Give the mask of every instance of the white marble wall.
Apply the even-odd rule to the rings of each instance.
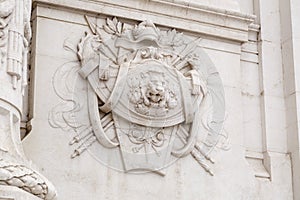
[[[286,125],[286,129],[288,136],[288,143],[287,141],[288,150],[291,154],[292,163],[293,169],[293,181],[294,195],[295,199],[300,198],[300,193],[298,189],[300,186],[300,176],[299,172],[300,164],[300,154],[299,145],[300,141],[299,132],[299,69],[299,35],[300,31],[299,24],[299,10],[300,2],[291,0],[286,2],[280,1],[281,32],[281,40],[282,56],[284,75],[284,82],[285,86],[284,90],[286,110],[286,119],[287,123]]]
[[[300,198],[296,191],[299,179],[291,174],[299,173],[295,166],[292,170],[291,154],[299,161],[298,121],[293,121],[297,114],[293,108],[297,105],[297,83],[289,87],[290,79],[298,80],[295,70],[285,75],[287,68],[282,64],[294,59],[296,67],[297,48],[281,50],[281,46],[297,44],[297,23],[292,24],[289,28],[295,31],[291,40],[289,30],[282,24],[282,20],[288,20],[289,12],[295,14],[282,0],[228,1],[196,1],[192,4],[186,4],[186,1],[122,1],[111,3],[107,1],[86,1],[36,0],[33,15],[33,35],[31,65],[32,67],[30,97],[33,104],[29,104],[32,130],[23,142],[26,154],[38,165],[42,173],[53,182],[61,200],[98,199],[197,199],[228,200],[243,199],[284,200]],[[214,153],[216,163],[213,167],[216,176],[211,177],[189,156],[170,166],[165,177],[161,177],[155,174],[134,175],[116,171],[105,166],[95,160],[88,152],[75,159],[69,158],[73,150],[68,144],[74,133],[52,128],[48,121],[48,112],[61,101],[55,94],[52,77],[58,68],[63,64],[77,59],[73,52],[67,51],[62,47],[67,37],[76,44],[88,29],[83,14],[93,16],[98,14],[100,18],[115,16],[133,23],[137,20],[151,19],[155,23],[162,26],[176,28],[191,36],[204,38],[200,44],[212,60],[220,73],[225,88],[227,116],[224,129],[229,134],[231,149],[227,151],[218,151]],[[252,14],[258,15],[254,24],[249,25],[254,19]],[[289,97],[287,92],[290,88],[293,97]],[[296,138],[288,137],[293,132]],[[285,9],[287,16],[280,11]],[[204,12],[210,8],[213,12]],[[295,52],[291,59],[291,51]],[[292,106],[288,101],[294,101]]]

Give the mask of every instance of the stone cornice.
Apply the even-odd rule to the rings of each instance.
[[[172,27],[181,30],[187,30],[196,33],[240,42],[244,42],[248,41],[248,36],[249,26],[254,20],[255,16],[240,13],[236,11],[231,11],[213,7],[205,6],[194,3],[190,3],[187,5],[183,0],[152,0],[141,3],[135,0],[116,0],[114,1],[104,0],[34,0],[34,5],[47,6],[51,6],[69,8],[74,10],[107,15],[111,15],[124,18],[141,21],[146,19],[150,19],[158,25]],[[175,12],[177,16],[173,16]]]
[[[211,6],[203,5],[202,5],[197,2],[187,2],[184,0],[149,0],[153,2],[158,2],[162,4],[166,4],[192,10],[196,10],[209,13],[213,13],[218,15],[222,15],[223,13],[223,16],[234,18],[239,18],[242,20],[251,21],[257,17],[255,15],[245,14],[237,11],[229,10],[224,9]]]

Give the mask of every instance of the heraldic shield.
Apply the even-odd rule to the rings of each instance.
[[[152,171],[163,174],[166,167],[171,164],[173,160],[191,154],[206,171],[213,174],[206,162],[214,162],[209,155],[220,140],[225,112],[224,93],[222,82],[216,69],[208,57],[198,45],[201,39],[193,40],[174,30],[160,31],[151,21],[144,21],[134,26],[122,23],[116,19],[107,19],[102,28],[86,16],[87,21],[92,33],[86,33],[78,45],[77,53],[80,64],[76,72],[86,84],[87,90],[87,99],[88,121],[73,139],[71,144],[80,143],[79,147],[75,150],[72,157],[76,157],[93,144],[97,142],[107,148],[119,148],[123,162],[124,171]],[[55,107],[48,117],[53,127],[59,127],[57,121],[59,113]],[[73,115],[80,115],[76,109],[72,109]]]

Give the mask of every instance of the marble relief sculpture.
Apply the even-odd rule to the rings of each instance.
[[[68,63],[59,68],[54,76],[53,81],[54,88],[58,96],[64,100],[49,113],[49,121],[52,127],[74,132],[76,133],[69,145],[78,145],[71,157],[74,158],[87,149],[94,149],[89,151],[100,158],[104,151],[97,150],[97,145],[110,149],[119,149],[122,166],[125,172],[148,171],[165,174],[165,168],[178,158],[190,155],[210,174],[214,175],[208,163],[214,163],[211,153],[223,137],[222,130],[225,112],[224,93],[221,79],[215,67],[206,54],[198,45],[201,39],[193,39],[175,30],[161,30],[148,20],[135,25],[120,22],[117,18],[107,18],[104,24],[98,24],[97,19],[86,17],[87,23],[90,29],[81,39],[76,48],[66,42],[65,47],[77,53],[78,61]]]
[[[22,94],[27,83],[27,54],[31,37],[30,22],[31,0],[0,0],[0,185],[17,187],[24,191],[43,199],[53,199],[56,195],[54,188],[48,180],[30,167],[30,163],[26,159],[22,148],[20,136],[20,121],[22,110]],[[10,196],[6,198],[12,198],[23,199],[20,196]]]

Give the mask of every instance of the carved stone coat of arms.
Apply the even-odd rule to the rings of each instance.
[[[50,124],[54,127],[59,127],[65,130],[73,130],[76,134],[70,143],[77,146],[72,156],[74,158],[93,146],[98,145],[110,149],[118,149],[124,171],[151,171],[164,174],[165,167],[171,164],[175,159],[190,155],[208,172],[212,175],[213,173],[208,164],[214,162],[210,156],[212,151],[220,141],[225,111],[223,86],[218,72],[206,54],[198,45],[201,39],[194,39],[174,30],[159,29],[151,21],[144,21],[136,25],[121,22],[117,18],[107,19],[104,24],[99,25],[90,18],[86,17],[90,32],[85,34],[77,45],[76,52],[78,57],[78,61],[66,64],[58,69],[53,79],[54,88],[58,94],[64,101],[53,108],[49,115]],[[93,151],[95,155],[102,153]]]

